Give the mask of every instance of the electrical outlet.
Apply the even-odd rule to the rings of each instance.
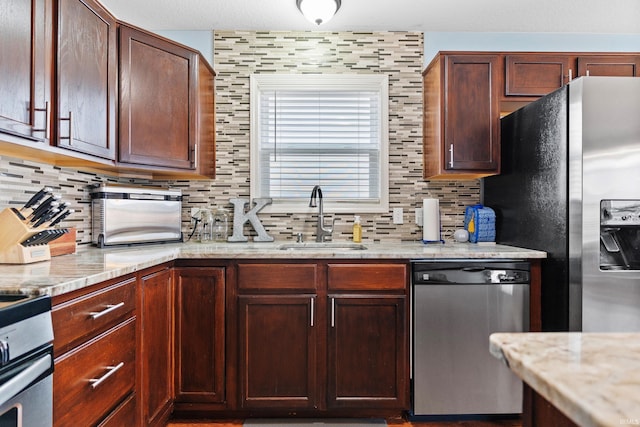
[[[423,226],[423,208],[416,208],[415,211],[415,221],[418,226],[421,227]]]
[[[197,217],[198,214],[200,210],[200,208],[196,207],[192,207],[191,210],[191,218]]]
[[[401,208],[393,208],[393,223],[396,224],[403,224],[403,208],[399,207]]]

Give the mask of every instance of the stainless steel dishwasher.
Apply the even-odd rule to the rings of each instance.
[[[494,332],[516,332],[529,331],[529,286],[530,266],[528,262],[482,260],[470,262],[452,261],[416,261],[412,263],[412,361],[413,397],[412,416],[419,416],[516,414],[522,412],[522,382],[501,362],[489,353],[489,335]]]

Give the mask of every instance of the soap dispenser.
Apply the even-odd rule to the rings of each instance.
[[[360,216],[356,215],[354,216],[353,233],[353,242],[358,243],[362,242],[362,229],[361,225]]]

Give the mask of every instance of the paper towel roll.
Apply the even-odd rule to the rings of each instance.
[[[430,242],[439,242],[441,238],[440,235],[440,224],[439,199],[423,199],[423,240],[425,243]]]

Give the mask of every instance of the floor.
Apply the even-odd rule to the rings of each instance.
[[[394,427],[521,427],[522,423],[519,419],[513,420],[489,421],[462,421],[440,422],[413,422],[397,420],[388,420],[388,425]],[[228,420],[226,421],[206,421],[194,423],[180,422],[170,422],[166,427],[242,427],[242,420]]]

